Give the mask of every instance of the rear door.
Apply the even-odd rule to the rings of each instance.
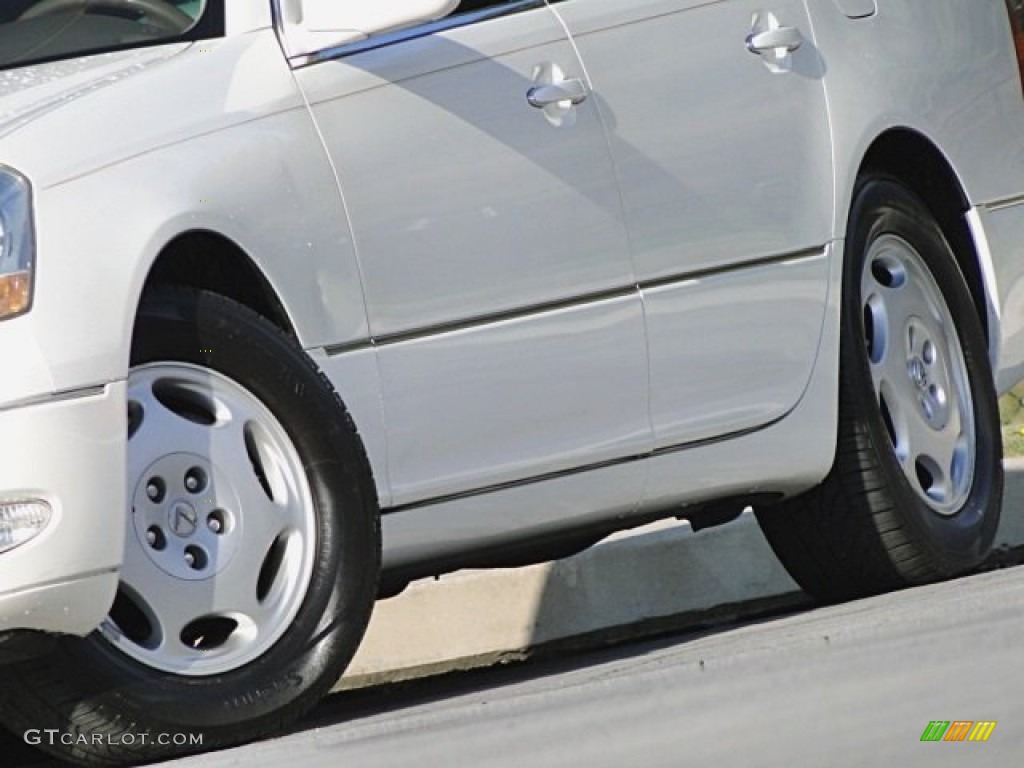
[[[782,416],[796,404],[809,378],[821,330],[827,287],[826,247],[832,232],[833,186],[829,126],[823,87],[824,60],[815,47],[803,0],[564,0],[551,5],[564,19],[592,79],[621,187],[636,274],[645,301],[651,358],[651,407],[658,449],[758,427]]]
[[[443,22],[328,52],[296,71],[340,178],[356,244],[380,375],[393,505],[400,506],[501,487],[506,484],[635,455],[651,449],[643,314],[630,259],[626,228],[605,135],[584,72],[558,18],[544,2],[468,2]]]

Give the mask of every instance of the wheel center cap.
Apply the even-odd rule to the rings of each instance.
[[[926,390],[930,384],[928,375],[927,366],[921,358],[916,356],[908,362],[908,372],[911,380],[919,390]]]
[[[205,457],[183,452],[164,455],[142,471],[129,487],[134,489],[131,498],[131,526],[134,530],[133,540],[156,567],[174,579],[188,581],[211,579],[227,567],[242,540],[243,524],[239,499],[230,479]]]
[[[195,509],[189,503],[182,501],[178,501],[171,506],[168,515],[168,524],[170,529],[178,536],[182,538],[187,538],[193,535],[196,531],[198,527],[199,517]]]

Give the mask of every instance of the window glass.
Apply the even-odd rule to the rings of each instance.
[[[0,0],[0,68],[8,68],[38,62],[70,58],[88,54],[157,44],[176,40],[212,37],[223,33],[223,0],[58,0]]]
[[[493,6],[507,5],[512,0],[465,0],[456,9],[455,13],[461,13],[473,11]]]

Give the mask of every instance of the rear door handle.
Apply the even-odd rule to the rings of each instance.
[[[569,78],[554,83],[532,87],[527,93],[527,100],[531,106],[540,109],[564,102],[569,102],[574,105],[579,104],[586,100],[588,93],[586,86],[580,78]]]
[[[762,54],[774,52],[780,49],[790,52],[797,50],[802,44],[804,39],[799,30],[793,27],[781,27],[747,35],[746,43],[747,48],[751,53]]]

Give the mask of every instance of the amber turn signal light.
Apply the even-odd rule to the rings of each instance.
[[[27,271],[19,271],[4,275],[0,275],[0,319],[6,319],[26,312],[30,307],[32,292],[31,273]]]

